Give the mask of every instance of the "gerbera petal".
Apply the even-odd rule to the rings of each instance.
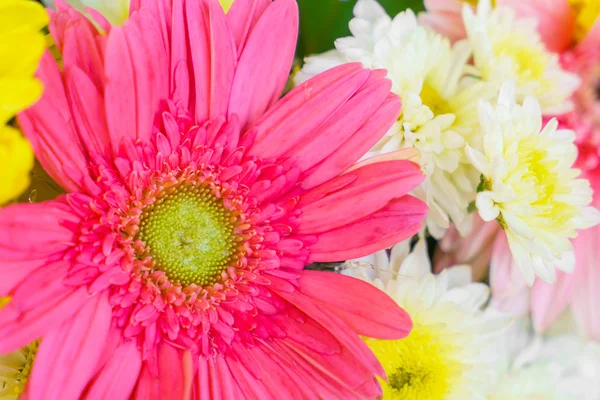
[[[256,138],[254,144],[247,152],[251,155],[259,154],[264,157],[277,157],[294,148],[299,142],[308,137],[357,92],[370,76],[371,72],[361,68],[359,64],[354,63],[340,66],[327,71],[307,81],[293,90],[264,115],[255,125],[252,130],[256,130]]]
[[[299,232],[309,234],[322,232],[337,228],[363,218],[384,207],[391,199],[403,197],[423,181],[424,177],[417,165],[411,162],[402,160],[370,164],[347,173],[306,193],[301,201],[300,205],[302,212],[302,222],[299,228]],[[353,179],[349,184],[341,188],[337,188],[337,181],[348,178],[350,175]],[[316,198],[311,202],[315,193],[327,193],[321,198]]]
[[[162,70],[164,65],[161,61],[160,44],[153,42],[148,42],[140,26],[140,19],[144,18],[143,9],[126,22],[123,27],[113,27],[107,41],[105,57],[106,61],[105,72],[106,76],[105,99],[106,117],[113,149],[117,150],[123,138],[129,138],[140,140],[147,140],[152,132],[152,127],[160,96],[159,89],[163,87],[160,80],[167,76],[167,71]],[[151,31],[156,31],[159,27],[154,27]]]
[[[223,357],[217,356],[218,357],[206,359],[202,358],[199,361],[196,384],[196,392],[200,398],[205,398],[213,400],[223,400],[243,398],[240,394],[237,384],[226,362]]]
[[[383,103],[379,107],[376,112],[371,115],[370,119],[345,141],[340,143],[340,146],[327,156],[324,160],[305,172],[305,178],[303,182],[303,188],[310,189],[328,180],[333,178],[350,167],[374,145],[380,138],[379,132],[386,132],[390,127],[390,121],[397,119],[397,115],[400,111],[400,99],[395,95],[390,94]]]
[[[119,399],[128,399],[137,381],[140,370],[142,365],[141,354],[137,347],[136,341],[130,341],[120,345],[95,379],[86,395],[86,399],[92,400]]]
[[[576,277],[576,273],[568,274],[559,270],[555,284],[551,285],[538,279],[531,290],[530,296],[532,319],[535,330],[541,333],[545,332],[565,309],[571,300]]]
[[[185,391],[184,383],[183,364],[182,356],[179,350],[167,343],[162,343],[158,346],[156,364],[158,368],[154,375],[152,371],[155,367],[151,365],[152,360],[147,361],[142,370],[134,398],[141,400],[181,400]]]
[[[108,301],[108,294],[103,294],[95,297],[87,301],[76,315],[60,327],[51,331],[45,335],[39,347],[29,383],[29,393],[32,398],[63,399],[78,399],[96,369],[111,323],[111,308]]]
[[[295,146],[289,154],[283,154],[284,157],[293,154],[300,159],[300,169],[306,170],[326,159],[332,154],[336,154],[337,150],[331,143],[338,144],[343,148],[352,137],[362,129],[365,124],[369,123],[369,128],[373,128],[379,123],[378,119],[373,118],[387,98],[390,97],[391,81],[385,79],[385,71],[375,71],[370,74],[369,78],[358,91],[325,122]],[[355,151],[362,150],[364,155],[369,149],[368,145],[370,141],[374,143],[384,135],[397,119],[400,112],[399,101],[397,101],[398,108],[386,114],[380,114],[376,116],[386,120],[380,130],[370,132],[372,137],[360,146],[353,146]],[[348,166],[363,154],[358,154],[354,160],[344,160]],[[344,171],[340,169],[338,173]]]
[[[362,219],[344,226],[319,234],[317,242],[310,246],[311,254],[310,261],[331,262],[345,260],[362,257],[393,245],[413,236],[421,229],[421,224],[427,212],[427,207],[425,203],[411,196],[406,196],[390,201],[385,207]]]
[[[66,221],[76,222],[77,218],[64,210],[63,205],[58,202],[47,202],[38,204],[20,204],[0,209],[0,273],[2,277],[0,281],[0,296],[7,295],[21,280],[46,263],[50,257],[67,249],[73,240],[73,232],[65,226]]]
[[[19,123],[32,145],[38,159],[50,176],[64,188],[69,191],[81,191],[83,187],[83,182],[88,173],[86,159],[83,148],[71,121],[71,117],[59,68],[50,54],[46,53],[42,58],[37,76],[43,84],[45,89],[42,98],[32,107],[18,116]]]
[[[293,61],[298,33],[298,7],[295,0],[277,0],[266,9],[250,34],[239,60],[235,73],[229,104],[229,114],[237,114],[240,118],[241,126],[245,127],[257,120],[270,106],[278,100],[287,81]],[[278,21],[275,25],[272,21]]]
[[[357,334],[368,337],[392,340],[407,336],[412,328],[412,322],[410,316],[395,303],[389,296],[364,281],[343,275],[326,272],[305,270],[302,274],[300,280],[300,292],[312,298],[332,312],[349,325]]]
[[[0,353],[8,353],[16,350],[43,336],[50,330],[57,326],[77,312],[88,296],[87,290],[82,287],[77,289],[65,292],[59,296],[55,296],[31,310],[23,313],[10,303],[0,310],[0,334],[2,338],[0,342]]]
[[[229,101],[228,93],[230,92],[234,74],[236,54],[235,46],[228,27],[222,7],[215,1],[198,2],[194,1],[186,1],[185,6],[186,21],[189,38],[188,46],[192,49],[191,57],[195,87],[196,119],[200,122],[226,114]]]
[[[250,35],[263,13],[272,2],[271,0],[235,0],[227,14],[227,21],[236,44],[238,56],[242,54],[243,50]]]

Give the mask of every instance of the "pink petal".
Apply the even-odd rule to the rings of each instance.
[[[390,200],[404,196],[412,190],[423,181],[424,177],[417,165],[409,161],[397,160],[370,164],[344,174],[344,178],[351,176],[355,178],[352,182],[339,190],[335,190],[336,180],[328,182],[304,195],[306,200],[314,192],[327,191],[328,187],[333,188],[324,197],[307,204],[309,200],[301,201],[302,219],[297,232],[312,234],[331,230],[368,216],[387,205]]]
[[[224,400],[241,398],[237,384],[227,364],[222,356],[209,357],[208,359],[200,356],[196,382],[196,392],[199,398],[205,398],[213,400]]]
[[[7,353],[18,349],[45,335],[51,330],[65,321],[78,311],[88,296],[86,289],[83,287],[76,290],[66,291],[61,295],[52,298],[33,309],[22,314],[14,305],[10,303],[0,310],[0,334],[2,338],[0,342],[0,353]]]
[[[44,168],[52,178],[68,191],[85,191],[83,184],[84,178],[87,173],[87,160],[82,146],[72,122],[59,68],[51,55],[46,53],[40,63],[37,75],[45,88],[42,98],[28,110],[18,115],[18,121],[24,133],[30,141],[37,157]]]
[[[589,338],[593,340],[600,340],[600,319],[597,312],[600,308],[600,269],[598,266],[598,249],[600,245],[600,228],[597,226],[581,232],[574,242],[575,253],[577,266],[574,272],[575,276],[575,287],[573,291],[572,308],[573,315],[581,330],[586,333]]]
[[[368,283],[361,280],[343,275],[328,272],[304,270],[300,279],[300,292],[310,297],[320,305],[325,307],[350,326],[358,335],[388,340],[399,339],[408,335],[412,329],[412,322],[410,316],[402,309],[386,294]]]
[[[88,154],[99,154],[106,157],[109,153],[110,147],[110,142],[104,109],[103,99],[102,95],[87,75],[77,67],[73,67],[65,74],[66,88],[73,113],[73,121],[78,134]]]
[[[165,88],[161,81],[167,76],[166,65],[163,61],[164,57],[161,51],[161,43],[157,43],[158,37],[153,35],[147,35],[145,31],[153,32],[159,29],[151,16],[141,11],[133,17],[127,20],[124,27],[113,27],[109,35],[106,47],[106,63],[105,70],[107,83],[105,90],[105,105],[107,122],[113,149],[118,149],[122,139],[127,137],[142,140],[148,140],[151,134],[155,114],[158,108],[159,100],[166,97],[166,93],[160,93]]]
[[[419,14],[419,23],[429,27],[441,34],[447,37],[453,42],[465,38],[466,34],[461,14],[463,2],[452,0],[425,0],[424,3],[427,12]]]
[[[78,399],[95,371],[97,363],[101,355],[111,322],[111,308],[108,302],[108,295],[105,293],[87,301],[75,316],[60,327],[51,331],[43,337],[38,351],[29,383],[30,394],[32,398],[38,398],[62,400]]]
[[[427,212],[427,207],[425,203],[408,195],[389,202],[386,206],[363,219],[317,235],[317,242],[310,246],[310,261],[330,262],[362,257],[392,246],[415,235],[420,229]]]
[[[74,232],[70,229],[71,224],[76,223],[80,220],[68,211],[63,203],[59,201],[49,201],[44,203],[30,204],[19,204],[0,209],[0,273],[4,267],[10,267],[12,261],[21,262],[37,260],[44,260],[52,255],[66,250],[73,244]]]
[[[236,114],[240,117],[240,123],[241,127],[248,126],[258,119],[270,106],[278,100],[287,81],[291,68],[295,51],[298,32],[298,7],[295,0],[277,0],[266,9],[251,32],[241,55],[235,72],[229,105],[229,115]]]
[[[263,13],[272,2],[271,0],[235,0],[227,14],[227,21],[237,48],[237,54],[240,55],[245,47],[247,40]]]
[[[141,354],[137,347],[136,341],[128,341],[117,348],[108,362],[94,380],[85,398],[89,400],[111,400],[128,399],[137,381],[141,368]]]
[[[371,130],[368,138],[361,137],[362,141],[352,154],[356,158],[343,160],[346,168],[339,168],[338,173],[348,167],[368,151],[391,127],[398,118],[400,111],[400,103],[398,97],[396,101],[396,109],[383,108],[385,114],[379,113],[386,100],[390,95],[391,81],[387,80],[383,71],[371,72],[369,78],[359,90],[323,124],[282,156],[297,156],[300,160],[300,169],[306,170],[327,159],[345,147],[353,144],[348,142],[357,134],[361,134],[366,123],[370,129],[377,126],[379,130]],[[385,121],[371,122],[374,116]]]
[[[195,87],[195,105],[196,119],[199,123],[214,119],[219,116],[226,115],[229,101],[229,96],[234,74],[236,55],[235,45],[231,36],[222,7],[215,1],[194,2],[188,0],[185,4],[186,21],[189,38],[188,46],[192,49],[191,57]]]
[[[253,146],[248,150],[248,154],[263,157],[278,157],[291,150],[305,138],[311,136],[314,131],[324,123],[345,103],[359,90],[369,77],[372,72],[361,68],[360,64],[353,63],[334,68],[316,76],[294,89],[281,100],[258,121],[253,128],[257,130],[257,136]]]
[[[367,164],[362,164],[358,166],[354,163],[376,144],[380,137],[376,132],[387,132],[390,127],[390,118],[400,111],[400,100],[396,95],[390,94],[385,101],[364,125],[353,134],[348,140],[344,142],[332,153],[320,163],[305,172],[305,178],[302,183],[303,188],[310,189],[337,176],[343,171],[347,170],[351,167],[354,169]],[[374,156],[371,161],[375,160]]]
[[[493,248],[490,263],[490,285],[492,293],[492,302],[493,306],[504,312],[517,317],[521,317],[529,313],[529,289],[525,281],[519,271],[512,257],[505,234],[502,231],[496,238]]]
[[[185,391],[182,356],[178,350],[169,344],[163,342],[158,346],[157,355],[158,375],[153,377],[148,365],[146,364],[142,370],[134,398],[140,400],[181,400]]]
[[[554,323],[561,313],[565,310],[572,298],[575,280],[575,273],[571,274],[567,274],[558,270],[556,284],[550,285],[538,279],[532,288],[530,296],[532,319],[535,330],[540,333],[545,332]]]

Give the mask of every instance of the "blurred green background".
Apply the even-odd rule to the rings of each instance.
[[[300,11],[300,35],[297,52],[297,56],[301,58],[313,54],[333,49],[335,39],[349,35],[348,23],[352,18],[352,10],[358,0],[298,0]],[[422,0],[378,0],[386,9],[389,15],[393,16],[409,8],[416,12],[424,10]]]

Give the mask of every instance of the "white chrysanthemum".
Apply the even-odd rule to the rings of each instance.
[[[295,78],[297,84],[322,71],[346,62],[361,62],[365,67],[386,69],[393,84],[392,91],[402,98],[402,113],[398,122],[372,150],[367,156],[390,152],[407,147],[416,147],[421,153],[420,163],[426,179],[421,192],[416,194],[430,205],[428,225],[432,234],[439,238],[452,220],[463,234],[469,229],[468,207],[473,198],[479,176],[469,164],[464,153],[465,142],[478,147],[478,136],[477,101],[482,98],[490,100],[497,95],[496,85],[483,83],[468,77],[465,70],[471,52],[469,44],[465,41],[457,43],[453,48],[447,39],[418,25],[415,15],[410,9],[391,19],[375,0],[358,0],[354,10],[355,18],[349,23],[353,36],[336,40],[336,50],[308,58],[304,67]]]
[[[503,362],[499,362],[495,381],[490,383],[492,391],[487,400],[600,400],[600,347],[597,343],[587,342],[574,335],[568,335],[552,338],[535,337],[523,324],[515,324],[498,340],[494,351],[505,356]]]
[[[469,41],[472,45],[475,68],[474,74],[478,74],[483,80],[501,85],[506,80],[516,81],[518,101],[523,101],[526,96],[535,97],[541,105],[544,114],[555,115],[569,111],[572,106],[569,98],[579,85],[578,77],[561,69],[557,55],[549,52],[545,47],[536,28],[536,20],[517,19],[513,9],[504,7],[491,8],[490,0],[480,0],[475,15],[470,5],[463,6],[463,18]]]
[[[381,381],[385,400],[484,400],[497,360],[486,348],[494,343],[494,339],[504,327],[505,319],[491,312],[482,313],[481,309],[489,297],[488,287],[481,283],[472,283],[470,267],[458,266],[446,270],[439,275],[432,275],[425,241],[420,241],[409,255],[409,241],[393,246],[390,258],[384,250],[368,257],[348,262],[344,273],[370,282],[386,292],[411,315],[414,327],[410,335],[405,339],[393,341],[365,339],[385,369],[390,383]]]
[[[23,392],[26,383],[30,373],[39,342],[36,341],[22,349],[6,355],[0,355],[0,400],[17,400]]]
[[[558,130],[556,120],[551,120],[542,130],[542,116],[539,104],[534,98],[528,97],[521,106],[515,103],[514,83],[507,83],[501,88],[497,108],[485,102],[480,103],[480,116],[484,137],[484,154],[469,147],[467,152],[472,163],[482,174],[481,192],[477,194],[476,204],[480,215],[486,221],[497,219],[504,229],[516,264],[531,287],[535,275],[552,284],[556,279],[554,267],[570,272],[574,266],[574,258],[570,239],[577,235],[576,230],[585,229],[600,222],[600,212],[589,205],[592,199],[592,190],[587,179],[576,179],[581,171],[572,168],[577,156],[574,131]]]

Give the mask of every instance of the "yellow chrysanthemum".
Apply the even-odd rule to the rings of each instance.
[[[583,38],[590,30],[600,15],[600,1],[596,0],[569,0],[570,3],[576,17],[577,24],[576,29],[576,39],[579,40]]]
[[[22,0],[4,0],[0,5],[0,205],[12,199],[22,192],[29,185],[29,171],[33,165],[33,154],[31,148],[19,132],[5,125],[15,114],[33,104],[40,96],[42,92],[42,85],[33,76],[45,47],[44,35],[40,31],[48,22],[48,17],[42,6],[34,1]]]
[[[39,341],[35,341],[22,349],[9,354],[0,356],[0,400],[17,400],[23,392],[28,378],[31,372],[35,356],[39,345]]]

